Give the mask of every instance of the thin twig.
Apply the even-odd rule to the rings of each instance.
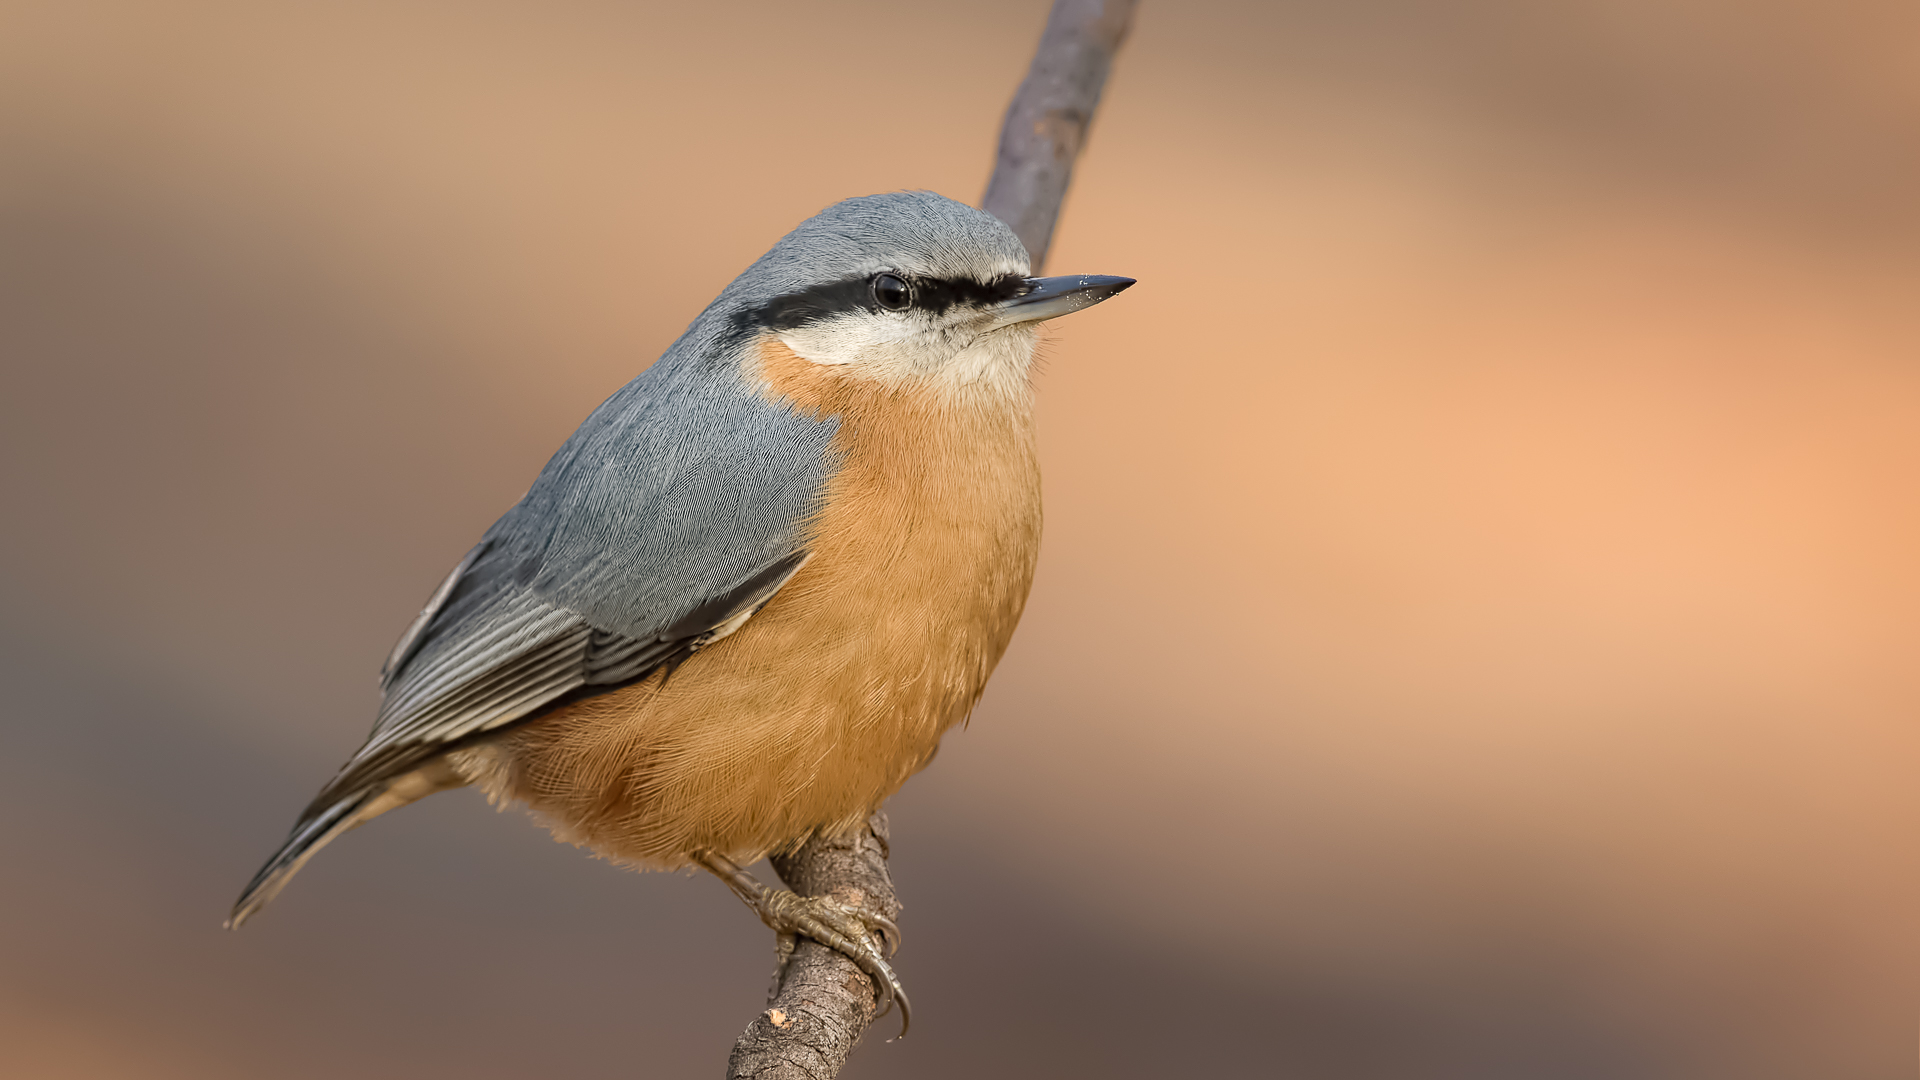
[[[1031,66],[1008,111],[993,172],[982,206],[1012,227],[1029,251],[1033,272],[1043,265],[1076,157],[1082,148],[1114,56],[1131,24],[1135,0],[1056,0]],[[838,952],[803,938],[787,964],[773,1000],[736,1041],[729,1063],[728,1080],[828,1080],[837,1075],[879,1007],[877,988],[855,963]],[[804,896],[827,896],[897,918],[899,907],[887,867],[888,827],[884,812],[876,812],[863,830],[847,838],[812,840],[791,855],[773,859],[774,869],[791,889]]]
[[[996,162],[981,207],[1010,225],[1028,249],[1033,272],[1039,272],[1045,261],[1075,160],[1081,152],[1116,53],[1131,27],[1135,4],[1132,0],[1056,0],[1032,65],[1008,111],[1000,139]]]
[[[729,1063],[728,1080],[825,1080],[837,1075],[878,1008],[876,988],[866,974],[843,954],[802,937],[783,973],[777,995],[736,1041]],[[886,866],[888,826],[884,812],[876,812],[861,831],[846,838],[811,840],[792,856],[774,857],[774,866],[784,882],[800,895],[825,896],[897,918],[899,906]]]

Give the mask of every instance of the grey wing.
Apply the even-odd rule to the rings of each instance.
[[[564,701],[671,669],[764,605],[806,560],[808,524],[817,514],[833,464],[837,418],[803,414],[767,398],[739,376],[748,341],[717,307],[704,314],[662,359],[600,406],[549,462],[521,502],[507,512],[449,575],[399,641],[383,669],[383,705],[370,737],[304,812],[288,839],[245,889],[230,921],[235,926],[267,902],[315,851],[358,822],[457,781],[439,759],[448,748],[528,719]]]
[[[491,540],[464,559],[402,639],[388,673],[388,695],[372,737],[305,810],[285,843],[251,880],[233,909],[228,926],[237,926],[270,901],[298,869],[327,842],[366,819],[458,780],[434,758],[464,739],[506,727],[572,695],[640,679],[664,667],[669,670],[766,603],[806,560],[804,550],[781,557],[651,634],[635,636],[594,628],[581,614],[543,600],[526,589],[504,589],[463,614],[457,606],[463,586],[486,582]],[[435,631],[444,625],[454,637],[444,647],[433,649]]]
[[[523,499],[463,559],[397,644],[383,671],[384,704],[369,739],[308,809],[309,816],[359,789],[405,772],[449,746],[523,720],[567,697],[629,682],[683,661],[724,627],[767,602],[805,560],[805,526],[822,499],[837,422],[800,416],[733,384],[679,377],[671,368],[639,378],[602,406],[555,456]]]
[[[405,637],[395,654],[402,662],[388,671],[386,695],[372,736],[314,801],[308,813],[320,812],[350,793],[408,771],[456,743],[512,725],[564,699],[642,679],[661,669],[672,670],[739,620],[762,607],[805,562],[805,550],[784,555],[713,596],[703,598],[684,615],[650,633],[631,635],[593,626],[583,615],[523,589],[506,590],[457,622],[460,637],[454,646],[436,650],[412,664]],[[486,566],[484,549],[463,563],[466,574]],[[431,606],[416,623],[422,636],[435,625]],[[455,589],[443,587],[441,611]]]

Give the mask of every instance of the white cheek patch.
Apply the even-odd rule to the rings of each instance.
[[[821,320],[777,334],[780,341],[799,356],[816,364],[857,366],[879,378],[902,378],[935,372],[960,346],[925,316],[901,316],[877,314],[849,314]]]
[[[924,314],[846,313],[777,333],[778,340],[799,357],[816,364],[846,368],[860,377],[898,385],[908,383],[991,386],[1010,392],[1024,388],[1036,338],[1031,328],[1022,325],[982,333],[978,319],[969,324],[944,323]]]
[[[797,355],[814,363],[826,365],[847,365],[861,363],[863,358],[885,348],[891,338],[881,319],[848,315],[814,321],[804,326],[779,333],[777,338]]]

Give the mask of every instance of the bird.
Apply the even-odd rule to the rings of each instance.
[[[1034,277],[1019,237],[991,214],[930,191],[903,191],[844,199],[801,223],[724,288],[661,357],[595,409],[549,461],[530,488],[453,568],[394,646],[381,671],[382,702],[370,736],[302,812],[287,839],[246,886],[227,922],[235,929],[265,906],[321,848],[348,830],[433,793],[473,785],[501,804],[522,804],[557,837],[638,870],[710,870],[775,930],[782,964],[800,934],[845,953],[874,980],[882,1007],[911,1008],[889,960],[900,932],[881,912],[764,886],[742,867],[817,837],[849,834],[933,757],[944,732],[970,715],[1023,613],[1038,555],[1043,520],[1031,374],[1040,323],[1099,303],[1135,283],[1115,276]]]

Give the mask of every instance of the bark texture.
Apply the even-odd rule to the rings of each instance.
[[[1134,0],[1056,0],[1028,73],[1008,111],[982,208],[1009,224],[1027,247],[1034,273],[1039,273],[1045,261],[1075,160],[1082,149],[1116,53],[1130,29],[1135,7]]]
[[[728,1078],[735,1080],[824,1080],[836,1076],[878,1008],[878,990],[868,976],[841,953],[802,937],[789,962],[773,1001],[738,1038],[729,1061]],[[813,839],[792,855],[774,857],[773,866],[790,889],[803,896],[825,896],[897,918],[900,909],[887,868],[888,826],[884,811],[875,813],[861,832],[836,840]]]
[[[1075,162],[1084,142],[1115,54],[1131,26],[1135,0],[1056,0],[1031,66],[1008,111],[993,172],[981,206],[1011,226],[1027,248],[1035,274],[1042,268]],[[878,987],[850,960],[826,946],[801,938],[770,1004],[738,1038],[729,1061],[728,1080],[828,1080],[836,1076],[873,1019],[878,1006]],[[884,812],[877,812],[859,834],[836,840],[812,840],[792,855],[774,858],[773,867],[790,889],[803,896],[827,896],[897,918],[899,907],[887,867],[888,827]]]

